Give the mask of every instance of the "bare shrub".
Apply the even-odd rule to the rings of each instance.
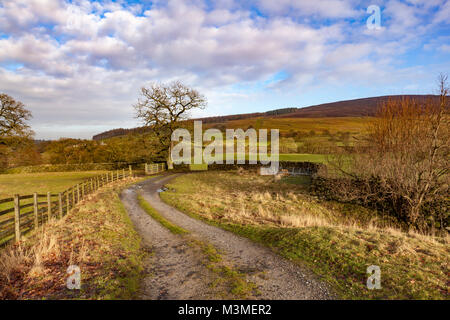
[[[0,252],[0,279],[3,279],[9,282],[14,273],[22,271],[23,266],[27,263],[32,260],[31,252],[20,245],[15,246],[10,246],[6,248]]]
[[[330,162],[340,175],[353,178],[349,184],[337,179],[334,187],[349,200],[363,198],[381,202],[390,202],[396,214],[410,226],[422,230],[439,225],[442,229],[447,224],[448,214],[445,209],[448,202],[449,182],[449,149],[450,141],[449,112],[447,76],[441,75],[439,79],[439,99],[430,99],[424,103],[419,103],[413,99],[391,100],[382,105],[377,114],[375,119],[368,128],[367,140],[361,141],[357,148],[358,152],[351,154],[339,153]]]

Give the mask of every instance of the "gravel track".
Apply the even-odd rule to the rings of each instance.
[[[173,234],[148,215],[139,205],[137,199],[137,192],[140,187],[135,185],[125,190],[121,194],[121,199],[136,229],[142,238],[144,246],[150,250],[151,254],[145,262],[146,275],[141,286],[139,295],[141,299],[164,300],[215,299],[216,295],[209,285],[212,275],[202,262],[203,256],[199,249],[194,246],[189,245],[183,237]],[[152,179],[145,182],[152,184]]]
[[[146,180],[131,187],[122,193],[122,199],[138,231],[146,241],[154,246],[155,257],[152,268],[157,277],[145,281],[147,289],[153,290],[157,286],[155,282],[164,282],[167,293],[164,297],[172,299],[196,298],[200,297],[206,299],[211,298],[206,291],[204,282],[194,277],[186,277],[193,272],[198,275],[201,267],[194,264],[200,259],[184,245],[182,239],[171,234],[145,213],[139,206],[136,199],[136,190],[165,218],[175,224],[191,232],[193,236],[214,245],[221,253],[227,261],[231,262],[235,268],[247,275],[247,279],[257,285],[260,293],[259,299],[305,300],[330,299],[336,298],[331,290],[310,271],[279,256],[270,249],[227,231],[210,225],[189,216],[164,203],[159,196],[158,190],[177,174],[153,179]],[[142,297],[154,299],[155,295],[151,293]],[[168,271],[166,267],[169,262],[172,268]],[[199,287],[195,287],[196,280]]]

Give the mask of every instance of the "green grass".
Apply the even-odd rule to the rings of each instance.
[[[0,174],[0,199],[11,197],[15,194],[27,195],[36,192],[40,193],[53,192],[61,192],[70,187],[90,177],[105,173],[105,171],[91,171],[87,172],[56,172],[24,174]]]
[[[222,256],[213,245],[196,239],[190,239],[190,244],[198,246],[201,250],[206,258],[204,263],[206,267],[216,275],[216,279],[209,285],[212,287],[224,287],[218,294],[224,299],[236,299],[234,298],[244,299],[259,295],[260,294],[255,284],[249,281],[247,281],[245,273],[238,271],[232,266],[229,265],[224,261]]]
[[[310,162],[325,163],[326,161],[326,155],[320,154],[281,154],[279,155],[280,161],[286,161],[305,162]]]
[[[188,166],[191,171],[204,171],[208,169],[208,165],[206,164],[192,164]]]
[[[139,204],[143,210],[155,220],[174,234],[185,234],[189,233],[188,231],[172,223],[163,217],[140,195],[138,195],[138,200]]]
[[[42,194],[46,194],[48,192],[55,193],[62,192],[71,187],[89,178],[107,172],[105,171],[90,171],[88,172],[58,172],[38,173],[16,174],[0,174],[0,199],[3,199],[12,197],[16,194],[25,195],[29,195],[35,192]],[[12,208],[13,206],[13,202],[0,204],[0,211]],[[0,216],[0,221],[6,220],[14,215],[11,213]],[[25,200],[21,200],[21,206],[32,202],[32,198]]]
[[[188,244],[194,247],[200,248],[205,258],[204,265],[216,275],[216,279],[211,284],[212,287],[226,287],[219,294],[224,298],[246,298],[255,293],[257,294],[256,286],[252,283],[246,280],[245,274],[235,270],[232,266],[227,265],[222,256],[214,246],[204,241],[199,240],[192,237],[184,237]],[[140,195],[138,195],[138,201],[141,208],[155,220],[174,234],[181,235],[188,235],[190,232],[174,224],[165,218],[159,213]]]
[[[297,263],[307,266],[332,286],[341,298],[350,299],[448,299],[449,290],[448,283],[450,249],[448,245],[448,238],[436,238],[410,233],[404,233],[396,229],[371,226],[377,218],[376,213],[365,211],[360,207],[346,208],[336,204],[319,202],[306,194],[305,181],[275,181],[268,177],[260,177],[249,174],[239,176],[232,173],[203,172],[179,177],[168,184],[169,190],[161,194],[161,198],[167,203],[192,216],[268,246],[283,256]],[[378,265],[381,269],[381,290],[369,290],[366,286],[367,277],[366,270],[369,265]]]

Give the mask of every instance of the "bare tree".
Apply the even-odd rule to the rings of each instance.
[[[180,125],[180,121],[188,119],[188,112],[193,109],[204,109],[207,104],[206,98],[197,91],[185,85],[178,81],[165,84],[153,84],[149,87],[143,87],[141,90],[141,97],[138,102],[134,107],[136,111],[136,116],[144,122],[148,126],[152,127],[153,131],[159,138],[163,149],[168,152],[167,163],[169,168],[173,168],[171,157],[171,150],[173,146],[171,140],[171,136],[174,130]]]
[[[21,136],[25,135],[29,133],[29,127],[25,122],[31,118],[31,112],[27,110],[21,102],[15,100],[7,94],[0,94],[0,137],[17,136]]]
[[[330,157],[329,164],[337,175],[333,181],[341,183],[336,191],[341,199],[360,200],[369,199],[382,202],[387,200],[392,203],[398,217],[405,221],[410,226],[425,230],[429,225],[434,226],[437,218],[442,229],[448,222],[448,213],[444,212],[449,190],[450,147],[449,104],[448,98],[449,90],[447,83],[447,76],[441,74],[438,79],[439,89],[439,96],[420,103],[410,98],[404,98],[400,100],[390,100],[381,106],[373,122],[369,124],[367,138],[359,141],[353,153],[339,152]],[[350,177],[354,183],[346,186],[337,178]],[[444,209],[439,209],[438,204],[441,204]],[[357,184],[357,189],[352,185]]]
[[[406,211],[400,215],[410,225],[424,230],[428,220],[432,225],[436,215],[424,216],[423,209],[427,205],[434,207],[437,201],[445,201],[448,197],[449,188],[450,148],[449,103],[448,98],[449,90],[447,84],[447,76],[440,75],[438,80],[439,84],[439,98],[430,99],[424,103],[419,103],[413,99],[390,100],[383,105],[368,129],[368,137],[360,143],[358,152],[348,155],[336,155],[331,163],[340,173],[360,181],[377,181],[375,189],[371,188],[367,182],[367,188],[360,188],[357,195],[352,194],[353,198],[382,195],[398,203],[406,204]],[[442,228],[446,213],[438,213]]]

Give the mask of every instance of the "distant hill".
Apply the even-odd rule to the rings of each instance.
[[[262,117],[269,117],[278,116],[282,115],[296,112],[299,108],[283,108],[260,113],[253,113],[232,115],[222,116],[209,117],[193,119],[194,120],[200,120],[204,123],[219,123],[228,121],[246,119]],[[128,129],[118,128],[120,129],[113,129],[93,136],[93,140],[99,140],[106,139],[118,136],[122,136],[128,134],[149,132],[152,128],[144,126],[140,127]]]
[[[93,136],[92,140],[100,140],[107,139],[119,136],[123,136],[128,134],[139,133],[144,133],[149,131],[152,129],[149,127],[144,126],[142,127],[133,128],[127,129],[121,128],[109,130],[99,134]]]
[[[374,116],[379,106],[391,99],[411,98],[421,102],[431,98],[434,99],[438,99],[438,96],[428,95],[396,95],[394,96],[385,96],[365,98],[328,103],[297,109],[294,113],[278,116],[284,118],[295,118],[300,117],[309,118],[332,117],[355,117]]]
[[[194,120],[201,120],[205,123],[223,123],[228,121],[257,118],[313,118],[336,117],[359,117],[374,116],[378,107],[390,99],[412,98],[420,102],[431,98],[438,99],[438,96],[428,95],[394,95],[390,96],[383,96],[358,99],[341,101],[299,108],[286,108],[273,110],[265,112],[219,116],[199,118]],[[125,129],[122,128],[110,130],[93,136],[93,140],[100,140],[133,133],[142,133],[150,131],[150,127],[137,127],[139,128]]]

